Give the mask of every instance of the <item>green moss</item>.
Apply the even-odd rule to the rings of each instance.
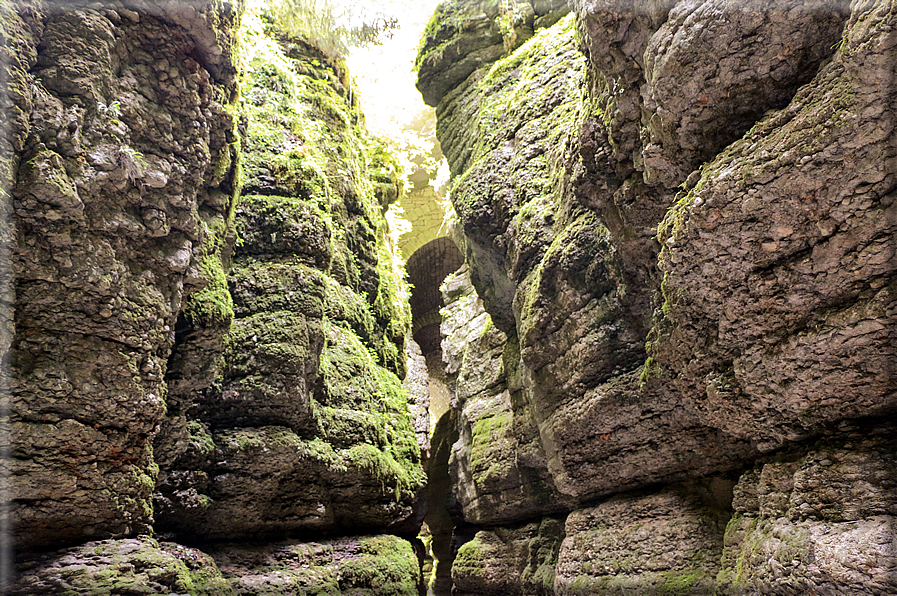
[[[419,449],[410,419],[407,394],[398,376],[404,375],[404,340],[410,329],[409,293],[403,265],[390,241],[384,210],[401,192],[399,164],[383,144],[369,138],[347,80],[339,70],[300,42],[275,35],[258,15],[248,15],[243,30],[247,68],[243,81],[248,128],[246,167],[247,194],[238,209],[237,230],[242,241],[231,280],[238,318],[228,344],[229,375],[238,382],[240,391],[250,391],[262,400],[277,393],[277,383],[311,378],[309,363],[319,362],[314,386],[308,386],[313,420],[305,431],[331,450],[318,459],[351,471],[364,484],[372,477],[381,483],[385,495],[407,500],[424,482]],[[258,439],[233,437],[244,449],[256,449]]]
[[[410,324],[404,271],[388,241],[388,228],[382,210],[398,196],[400,171],[396,160],[384,145],[370,138],[361,124],[363,118],[344,82],[327,64],[315,61],[307,51],[293,51],[291,44],[282,46],[270,38],[259,16],[249,16],[242,31],[246,41],[249,128],[247,167],[250,186],[274,179],[275,192],[312,202],[325,217],[330,238],[317,238],[309,245],[319,247],[328,244],[332,261],[308,263],[327,271],[341,284],[360,295],[367,294],[375,324],[370,326],[362,315],[346,317],[376,352],[382,364],[400,374],[404,374],[404,339]],[[247,251],[254,242],[273,244],[284,234],[265,225],[259,238],[251,237],[251,230],[239,229]],[[263,222],[277,215],[266,211]],[[258,211],[259,205],[251,205],[245,211]]]
[[[459,548],[454,560],[453,566],[458,569],[463,569],[463,574],[471,579],[477,579],[484,580],[488,578],[490,571],[485,563],[493,556],[488,545],[483,543],[481,533],[478,533],[473,539],[465,543]]]
[[[325,312],[329,321],[334,324],[356,333],[363,341],[370,342],[376,331],[376,324],[373,317],[371,304],[361,295],[329,276],[325,283]]]
[[[322,206],[330,206],[330,189],[324,168],[319,156],[309,152],[303,147],[280,152],[265,161],[266,169],[277,178],[279,188],[283,189],[292,196],[304,198],[311,200]]]
[[[377,273],[379,280],[376,298],[373,307],[373,312],[383,332],[382,340],[376,347],[383,365],[404,377],[405,355],[404,357],[405,339],[411,330],[410,289],[406,280],[404,266],[397,254],[393,253],[384,242],[378,248]]]
[[[193,596],[231,596],[235,592],[223,578],[211,558],[199,551],[178,545],[159,543],[145,535],[130,540],[107,540],[71,550],[71,554],[59,564],[42,572],[45,580],[52,584],[58,594],[150,594],[187,593]]]
[[[325,285],[329,280],[323,273],[316,269],[304,265],[296,259],[290,259],[285,262],[244,259],[231,270],[230,281],[236,314],[244,318],[253,314],[268,312],[288,311],[301,313],[310,319],[321,319],[325,312]]]
[[[495,328],[491,317],[487,312],[486,316],[486,320],[481,333],[481,337],[484,337],[489,334],[491,330]]]
[[[272,258],[296,258],[306,265],[320,269],[326,269],[332,257],[331,239],[335,233],[332,215],[317,202],[298,197],[271,195],[245,195],[238,209],[236,227],[237,232],[242,241],[237,256],[268,255]]]
[[[377,139],[371,139],[366,145],[368,168],[368,174],[372,183],[374,197],[384,214],[390,205],[396,201],[403,193],[405,172],[398,159],[383,142]]]
[[[206,287],[190,295],[185,308],[185,316],[195,325],[228,325],[234,316],[232,297],[228,291],[226,275],[220,257],[216,255],[207,255],[200,258],[199,269],[202,277],[207,283]]]
[[[74,203],[77,199],[76,192],[66,173],[62,157],[58,154],[48,149],[41,149],[27,163],[27,175],[34,178],[42,184],[54,188],[56,192],[68,198]]]
[[[379,448],[387,447],[389,441],[388,420],[382,414],[344,408],[335,408],[327,406],[316,406],[315,415],[319,425],[322,439],[337,448],[345,448],[360,443],[366,443]]]
[[[200,455],[207,455],[212,453],[215,448],[215,443],[205,425],[196,420],[192,420],[187,423],[186,427],[188,434],[188,439],[190,448]]]
[[[202,221],[202,244],[198,267],[201,279],[205,282],[205,286],[187,297],[184,308],[184,315],[194,326],[228,326],[234,317],[233,302],[227,284],[227,278],[225,270],[228,265],[225,261],[229,252],[233,235],[233,222],[232,215],[226,218],[216,214]]]
[[[212,180],[208,182],[210,186],[216,186],[228,175],[235,163],[236,159],[239,154],[239,144],[235,142],[225,145],[219,152],[214,163],[212,175]]]
[[[438,61],[442,55],[447,44],[451,42],[465,22],[463,13],[458,9],[460,5],[450,2],[441,2],[434,11],[425,27],[420,39],[418,51],[413,68],[416,73],[426,61]]]
[[[485,415],[474,422],[472,426],[469,459],[469,463],[471,470],[480,475],[480,482],[487,481],[491,477],[499,477],[503,475],[506,463],[503,458],[494,456],[508,450],[512,446],[511,439],[511,434],[513,426],[513,416],[511,412],[497,412],[490,416]]]
[[[262,453],[271,448],[287,448],[294,449],[297,454],[311,466],[337,473],[343,473],[347,470],[343,458],[334,450],[332,446],[321,438],[305,439],[299,436],[289,429],[282,427],[269,426],[257,428],[229,429],[216,433],[215,438],[217,446],[226,454],[246,454],[255,452]]]
[[[540,31],[510,55],[492,65],[478,84],[483,94],[483,103],[478,107],[477,122],[478,132],[476,153],[483,154],[495,147],[522,126],[535,126],[546,132],[549,164],[561,158],[573,132],[561,123],[569,124],[582,117],[582,99],[578,85],[579,77],[569,77],[567,70],[574,68],[583,73],[586,64],[575,48],[575,19],[569,15],[553,27]],[[566,81],[570,86],[568,100],[558,104],[550,98],[554,89],[540,82],[546,80]],[[549,179],[556,183],[560,178],[553,176]],[[550,102],[550,109],[546,110],[545,102]]]
[[[649,356],[645,361],[639,379],[639,386],[643,389],[652,378],[657,378],[663,376],[663,367],[653,357]]]
[[[765,573],[764,568],[768,566],[770,560],[787,561],[802,561],[803,565],[793,567],[788,581],[798,589],[806,585],[805,580],[801,575],[810,555],[806,527],[784,525],[776,531],[776,520],[735,516],[729,523],[726,530],[726,549],[724,553],[722,569],[717,577],[717,581],[722,585],[731,587],[734,591],[742,591],[753,583],[753,573]],[[733,535],[736,531],[745,533],[741,542],[732,541]]]
[[[658,594],[665,596],[687,596],[692,593],[692,589],[695,583],[707,575],[701,569],[693,569],[683,573],[673,572],[668,572],[662,575],[662,582],[658,587]]]
[[[227,337],[225,352],[229,376],[242,378],[261,374],[263,378],[273,373],[279,376],[305,376],[306,361],[316,358],[322,334],[323,321],[299,312],[287,311],[273,311],[260,313],[238,320]]]
[[[592,213],[571,214],[570,219],[555,237],[540,261],[520,284],[518,292],[520,319],[519,328],[521,337],[526,338],[529,333],[541,333],[540,325],[545,322],[539,314],[545,312],[547,304],[556,294],[556,277],[559,272],[576,272],[568,277],[570,282],[579,283],[594,296],[610,295],[615,283],[611,280],[610,268],[617,266],[609,232]],[[606,302],[603,309],[595,309],[596,315],[610,321],[619,315],[614,304]],[[596,319],[594,325],[602,322]],[[623,277],[618,274],[615,279]]]
[[[684,292],[671,284],[670,279],[669,272],[665,272],[661,284],[661,293],[663,300],[662,307],[662,312],[665,317],[670,317],[673,311],[680,303],[684,296]]]
[[[379,480],[384,488],[393,489],[397,500],[411,497],[424,483],[424,475],[420,463],[420,453],[408,408],[409,395],[399,379],[392,373],[377,365],[375,356],[352,331],[333,325],[327,325],[328,339],[322,354],[320,369],[323,382],[327,390],[326,403],[317,404],[315,410],[320,436],[332,444],[346,447],[339,452],[346,465],[371,474]]]
[[[367,443],[362,443],[338,452],[348,468],[355,468],[369,473],[379,480],[384,490],[390,489],[394,491],[395,501],[413,499],[417,491],[425,485],[425,477],[420,466],[406,465],[410,462],[397,458],[393,449],[382,450]]]
[[[341,592],[344,596],[417,596],[420,571],[417,558],[409,542],[397,537],[385,536],[362,537],[359,541],[358,558],[354,560],[345,560],[340,567],[340,579],[339,584]]]

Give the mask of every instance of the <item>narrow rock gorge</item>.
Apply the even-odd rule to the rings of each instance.
[[[0,582],[10,595],[358,595],[400,596],[746,595],[897,595],[897,4],[892,0],[444,0],[426,27],[415,67],[420,95],[436,110],[437,134],[451,173],[446,224],[416,231],[414,248],[404,254],[385,214],[406,192],[400,161],[386,142],[369,135],[348,68],[309,39],[288,33],[270,13],[225,0],[125,0],[59,3],[21,0],[0,3],[2,46],[2,298]],[[427,218],[443,219],[435,201]]]

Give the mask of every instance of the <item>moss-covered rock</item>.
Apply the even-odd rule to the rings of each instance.
[[[184,416],[164,429],[158,447],[168,463],[160,481],[158,527],[181,537],[223,538],[276,536],[307,531],[350,532],[385,529],[413,533],[420,523],[419,493],[425,485],[420,449],[410,417],[408,392],[403,386],[405,337],[411,325],[404,271],[390,243],[384,210],[400,191],[397,164],[381,143],[368,137],[343,68],[303,41],[287,39],[259,15],[250,13],[245,20],[244,110],[247,116],[244,178],[247,191],[235,213],[237,241],[228,283],[235,318],[226,337],[219,377],[184,408]],[[212,448],[199,458],[193,444],[201,428]]]
[[[250,256],[267,260],[273,256],[294,257],[303,264],[326,271],[331,263],[331,217],[313,202],[287,197],[253,195],[242,197],[237,216],[237,232],[241,240],[237,253],[244,258]]]
[[[142,536],[134,539],[110,540],[92,542],[50,555],[39,556],[19,568],[16,582],[11,586],[6,586],[4,593],[19,596],[55,595],[62,596],[109,596],[123,594],[189,594],[193,596],[231,596],[236,593],[223,577],[211,557],[196,549],[170,543],[159,543],[153,538]]]
[[[569,10],[565,2],[556,0],[500,2],[496,0],[456,0],[439,3],[424,32],[415,66],[419,73],[417,86],[427,104],[436,107],[444,96],[476,70],[494,62],[532,37],[534,29],[552,24]]]
[[[395,536],[375,535],[311,542],[282,542],[264,546],[224,545],[209,550],[238,595],[266,595],[337,596],[341,595],[402,596],[417,596],[420,579],[420,571],[415,553],[410,543]]]
[[[446,374],[457,401],[456,431],[459,436],[452,446],[449,470],[452,483],[452,501],[460,505],[467,523],[488,524],[529,519],[541,513],[561,510],[573,504],[556,491],[546,465],[545,453],[538,439],[538,429],[520,392],[519,349],[516,342],[495,327],[471,285],[467,268],[463,267],[446,279],[443,285],[446,306],[442,309],[443,357],[446,363]]]
[[[479,531],[472,540],[460,546],[451,571],[455,588],[454,592],[460,596],[515,595],[554,596],[555,570],[564,530],[563,519],[545,518],[540,521],[520,526],[505,527]]]
[[[234,95],[232,42],[240,18],[237,4],[209,1],[168,19],[149,9],[140,14],[121,7],[82,5],[61,11],[42,3],[3,5],[4,71],[4,130],[9,130],[15,156],[2,143],[3,200],[13,195],[17,249],[10,270],[16,278],[15,343],[11,357],[12,418],[18,423],[11,438],[19,450],[10,473],[16,477],[11,496],[17,503],[12,512],[17,549],[64,545],[92,539],[132,536],[149,530],[153,510],[144,493],[152,488],[157,469],[153,461],[152,438],[163,419],[167,403],[179,409],[184,395],[213,377],[199,365],[178,368],[190,359],[168,358],[177,340],[198,329],[227,325],[232,314],[223,271],[233,236],[228,223],[236,185]],[[200,335],[191,356],[204,363],[213,359],[215,337]],[[174,383],[165,383],[169,367]]]
[[[621,495],[591,508],[575,511],[568,516],[556,571],[555,594],[567,596],[631,592],[654,596],[712,595],[716,593],[716,576],[722,551],[725,524],[728,517],[733,482],[722,477],[673,487],[647,494]]]
[[[897,449],[892,424],[842,425],[840,430],[795,452],[768,458],[743,474],[735,488],[734,506],[736,513],[727,526],[721,571],[718,578],[723,594],[740,594],[749,588],[765,594],[780,593],[843,591],[845,585],[854,594],[881,594],[893,591],[897,582],[884,570],[895,563],[897,559],[887,548],[896,538],[897,501],[895,497]]]

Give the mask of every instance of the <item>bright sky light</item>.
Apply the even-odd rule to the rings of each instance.
[[[404,128],[423,112],[426,107],[414,85],[416,76],[412,71],[422,32],[440,0],[393,0],[391,8],[399,20],[400,27],[394,31],[391,39],[385,39],[382,45],[363,48],[353,48],[347,61],[350,71],[356,82],[369,130],[377,135],[396,137],[396,132]]]

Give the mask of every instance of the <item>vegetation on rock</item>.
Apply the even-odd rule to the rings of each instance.
[[[395,523],[414,527],[416,494],[425,484],[418,445],[408,410],[409,397],[400,380],[405,370],[404,342],[411,323],[404,272],[391,241],[385,211],[401,192],[400,172],[386,148],[367,134],[344,69],[306,41],[286,35],[262,13],[246,13],[242,33],[245,63],[243,108],[247,121],[243,168],[243,195],[234,217],[238,241],[228,284],[235,318],[225,340],[224,364],[215,383],[186,415],[209,425],[219,463],[206,462],[197,470],[182,470],[173,462],[163,481],[159,527],[206,537],[328,529],[379,529]],[[272,467],[278,469],[276,481],[245,483]],[[217,528],[216,521],[223,513],[234,520],[228,528]],[[207,478],[224,476],[229,480],[209,485]],[[315,487],[311,495],[301,493],[308,483]],[[355,486],[351,492],[336,488],[349,483]],[[282,509],[277,503],[291,499],[293,504]]]

